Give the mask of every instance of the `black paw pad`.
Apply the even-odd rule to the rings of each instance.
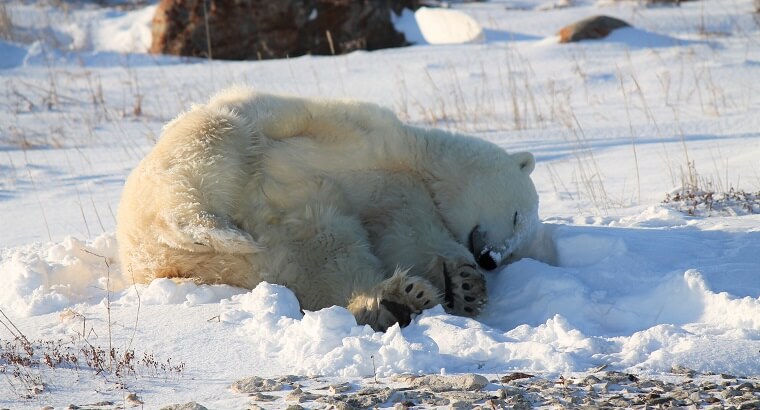
[[[404,327],[410,324],[412,311],[408,306],[395,302],[388,300],[381,300],[380,303],[382,305],[389,311],[390,311],[397,320],[401,327]]]

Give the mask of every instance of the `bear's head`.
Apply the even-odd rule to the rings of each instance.
[[[502,263],[517,256],[530,242],[539,223],[538,212],[538,196],[530,176],[535,166],[534,156],[527,152],[509,154],[497,148],[498,152],[490,152],[487,160],[472,162],[448,183],[438,184],[434,190],[437,204],[445,222],[457,240],[468,247],[480,267],[486,270],[493,270]]]

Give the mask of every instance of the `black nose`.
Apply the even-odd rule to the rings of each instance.
[[[486,243],[484,239],[484,234],[480,231],[479,226],[475,226],[471,232],[469,238],[469,249],[470,251],[476,259],[477,264],[482,268],[489,271],[496,269],[498,265],[496,261],[490,256],[490,253],[487,249]]]
[[[482,268],[489,271],[496,269],[497,265],[496,261],[490,256],[489,252],[486,252],[476,257],[478,265]]]

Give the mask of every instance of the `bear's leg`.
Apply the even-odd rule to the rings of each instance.
[[[439,289],[442,296],[445,309],[452,314],[471,317],[477,316],[487,301],[486,285],[483,273],[477,269],[475,259],[466,246],[457,242],[442,221],[435,204],[422,183],[404,175],[390,174],[386,176],[389,182],[382,193],[382,199],[376,202],[377,208],[369,208],[362,218],[370,235],[370,240],[375,251],[386,269],[392,269],[397,266],[408,270],[410,275],[423,277]]]
[[[426,279],[440,289],[444,306],[447,312],[462,316],[473,317],[478,315],[487,301],[486,285],[483,273],[477,269],[473,255],[462,245],[455,241],[435,213],[417,213],[407,210],[396,212],[391,216],[394,222],[380,231],[375,231],[373,245],[384,260],[410,268],[409,273]]]
[[[373,329],[383,331],[397,322],[403,326],[409,323],[412,315],[440,303],[438,290],[426,280],[420,277],[408,276],[403,272],[397,272],[389,278],[378,259],[373,253],[365,230],[357,218],[342,214],[333,207],[312,205],[297,212],[290,212],[281,223],[269,226],[259,238],[262,244],[268,250],[260,255],[269,259],[266,270],[270,273],[262,273],[262,279],[287,286],[296,294],[303,309],[314,310],[336,305],[347,307],[355,316],[358,324],[369,324]]]

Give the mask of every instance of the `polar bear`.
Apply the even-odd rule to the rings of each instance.
[[[346,306],[360,323],[381,331],[396,323],[407,325],[414,313],[441,303],[450,314],[476,317],[487,300],[484,273],[515,257],[532,237],[538,222],[538,196],[529,175],[536,165],[532,153],[508,153],[488,141],[440,130],[404,125],[390,110],[368,103],[337,100],[319,100],[264,94],[245,88],[231,88],[213,97],[207,104],[195,106],[166,125],[157,144],[128,177],[119,206],[117,228],[120,261],[123,271],[144,282],[163,277],[252,288],[262,281],[285,285],[295,293],[303,309],[314,310],[334,305]]]

